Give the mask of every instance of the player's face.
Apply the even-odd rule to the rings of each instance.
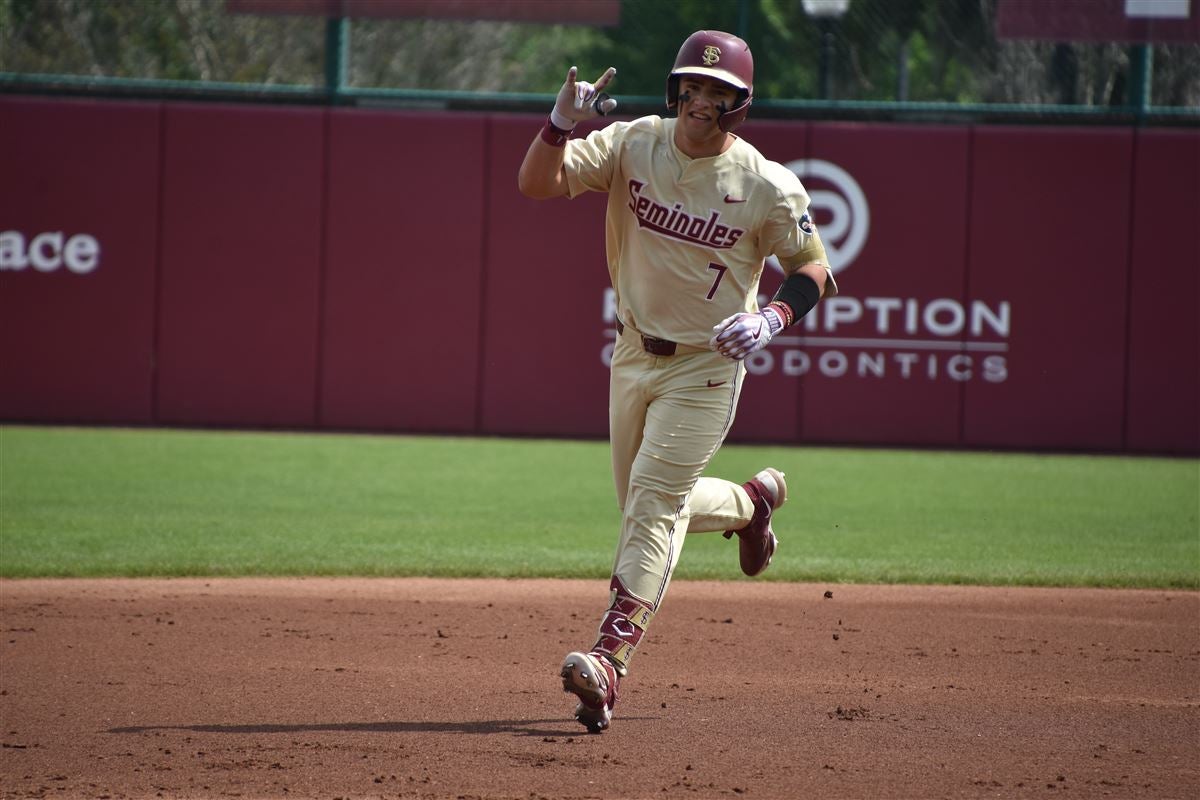
[[[715,140],[724,142],[724,133],[719,129],[718,120],[723,111],[734,108],[737,98],[737,89],[711,77],[684,75],[680,81],[678,112],[678,131],[692,144],[699,144]]]

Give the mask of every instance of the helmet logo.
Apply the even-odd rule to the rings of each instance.
[[[707,45],[704,49],[702,56],[702,59],[704,66],[710,67],[715,64],[720,60],[720,48],[714,45]]]

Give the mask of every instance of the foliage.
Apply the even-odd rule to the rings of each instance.
[[[573,54],[586,48],[599,34],[593,29],[583,27],[522,25],[514,23],[467,23],[439,20],[374,21],[354,24],[351,39],[351,86],[500,92],[511,91],[553,92],[559,88]]]
[[[223,3],[204,0],[0,0],[0,67],[1,71],[274,84],[319,84],[323,74],[324,22],[318,18],[237,16],[226,14]]]
[[[695,29],[716,28],[738,33],[750,42],[756,57],[756,95],[766,99],[818,98],[818,72],[823,53],[831,59],[832,99],[1123,105],[1128,102],[1129,49],[1126,45],[997,41],[993,30],[997,0],[853,0],[844,19],[823,24],[804,13],[801,0],[623,0],[620,23],[612,28],[479,21],[355,19],[350,24],[350,86],[494,92],[550,93],[557,89],[568,65],[577,64],[586,78],[613,64],[619,69],[616,91],[627,96],[658,97],[679,43]],[[0,0],[0,72],[41,73],[320,86],[324,80],[325,20],[315,17],[228,14],[223,0]],[[1152,99],[1155,105],[1200,106],[1200,46],[1154,46]]]

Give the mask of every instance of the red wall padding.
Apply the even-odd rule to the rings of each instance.
[[[0,99],[0,142],[6,180],[0,212],[0,418],[17,421],[171,424],[601,437],[607,430],[607,350],[614,339],[604,240],[604,195],[538,202],[518,194],[516,170],[542,119],[533,115],[458,115],[338,109]],[[1090,129],[750,122],[740,132],[770,158],[800,169],[843,291],[754,359],[731,441],[1200,453],[1198,300],[1200,134],[1192,130]],[[49,268],[52,247],[38,249],[40,268],[17,268],[25,252],[14,243],[57,232],[95,237],[98,257],[76,242],[75,268]],[[760,299],[772,295],[783,276],[768,265]]]
[[[482,431],[498,434],[572,436],[603,436],[607,430],[607,370],[601,357],[605,345],[611,343],[612,320],[604,320],[604,289],[609,285],[604,246],[605,196],[591,192],[572,200],[533,201],[522,196],[517,189],[517,172],[538,125],[523,117],[495,117],[491,131],[490,162],[485,185],[489,200],[488,266],[482,287],[484,310]]]
[[[803,438],[807,441],[951,446],[959,444],[963,382],[967,362],[956,360],[953,372],[947,366],[967,334],[933,333],[920,322],[930,301],[945,299],[960,305],[964,302],[966,211],[963,199],[968,187],[968,128],[841,125],[814,125],[812,159],[836,164],[855,179],[869,204],[869,235],[854,260],[851,241],[818,216],[837,275],[842,295],[820,306],[800,329],[813,365],[803,380],[804,410]],[[803,178],[810,194],[836,190],[828,178]],[[906,330],[911,307],[916,309],[917,330]],[[977,367],[966,381],[983,381]]]
[[[802,423],[804,410],[810,396],[808,380],[796,377],[795,348],[778,345],[754,355],[748,365],[748,374],[742,390],[735,420],[729,434],[730,441],[771,442],[802,441]],[[760,122],[751,121],[738,131],[766,156],[782,164],[809,157],[811,126],[807,124]],[[773,266],[767,265],[760,280],[760,303],[769,302],[783,280],[783,273]]]
[[[165,423],[305,427],[315,424],[319,272],[322,235],[324,140],[324,111],[274,108],[170,105],[166,106],[159,350],[158,421]]]
[[[414,431],[474,432],[479,386],[483,230],[489,202],[481,188],[486,152],[487,118],[471,115],[396,114],[348,110],[330,115],[320,423],[333,428]]]
[[[1007,356],[1008,380],[994,384],[966,384],[964,445],[1119,450],[1122,444],[1131,163],[1134,139],[1129,129],[976,128],[974,134],[969,230],[968,291],[972,296],[1012,298],[1012,327]]]
[[[1127,424],[1127,448],[1137,451],[1187,453],[1200,453],[1200,314],[1197,307],[1200,296],[1200,136],[1195,131],[1143,130],[1138,132],[1132,193],[1133,216],[1131,220],[1133,235],[1129,275],[1131,300]]]
[[[154,105],[91,102],[68,103],[0,98],[0,231],[10,243],[19,234],[26,248],[40,233],[61,234],[64,245],[82,234],[94,238],[98,252],[88,257],[82,238],[72,248],[73,271],[52,248],[38,247],[41,267],[0,270],[0,417],[10,420],[64,422],[151,423],[155,306],[155,269],[159,216],[160,107]],[[23,259],[24,252],[14,252],[5,259],[12,264]]]

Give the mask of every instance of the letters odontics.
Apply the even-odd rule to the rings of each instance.
[[[747,370],[755,375],[776,372],[791,376],[814,374],[833,379],[869,379],[897,376],[903,379],[1003,382],[1009,377],[1007,356],[1012,314],[1009,301],[989,302],[975,300],[965,303],[952,298],[857,297],[839,294],[806,316],[794,334],[777,336],[768,347],[746,358]],[[608,332],[615,318],[615,298],[611,288],[604,293],[602,320]],[[613,341],[607,341],[600,355],[605,367],[610,363]]]

